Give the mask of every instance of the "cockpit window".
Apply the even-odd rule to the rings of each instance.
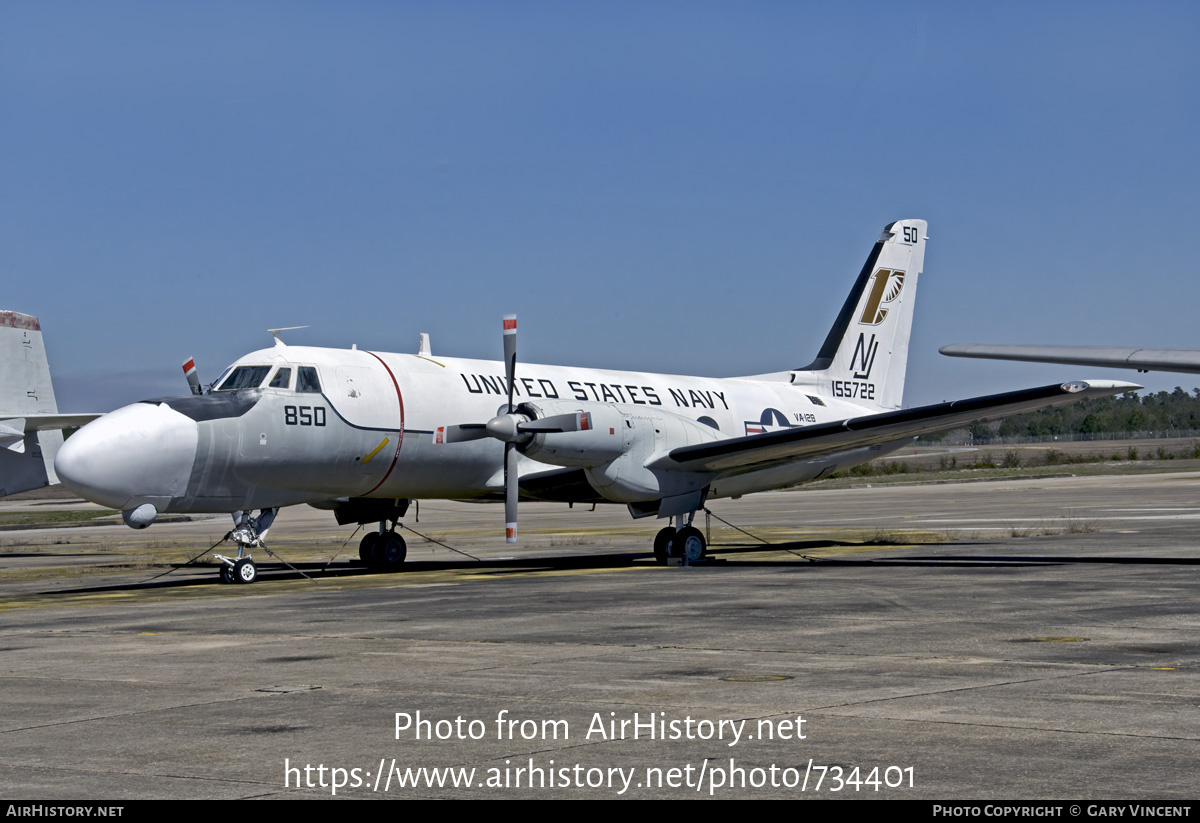
[[[216,391],[228,391],[259,387],[272,367],[268,366],[240,366],[233,369],[227,378],[220,385]]]
[[[299,367],[297,385],[296,391],[302,393],[321,393],[321,387],[315,367]]]
[[[291,369],[285,367],[278,370],[269,385],[272,388],[279,388],[286,389],[289,387],[291,378]]]
[[[220,385],[231,372],[233,367],[231,366],[225,369],[217,379],[210,384],[205,390],[206,394],[215,390],[215,387]]]

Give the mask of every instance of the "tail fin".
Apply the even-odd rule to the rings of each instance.
[[[53,467],[54,456],[62,442],[62,432],[54,430],[36,430],[34,420],[58,413],[39,322],[36,317],[9,311],[0,311],[0,497],[58,482]]]
[[[927,229],[926,220],[908,219],[889,224],[880,235],[813,363],[793,371],[792,383],[812,385],[826,395],[841,397],[883,410],[897,409],[901,407],[917,282],[922,269]]]

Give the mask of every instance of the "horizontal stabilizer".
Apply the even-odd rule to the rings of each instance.
[[[60,429],[85,425],[101,415],[95,414],[62,415],[58,413],[39,320],[35,317],[11,311],[0,311],[0,497],[58,483],[52,463],[63,438]]]
[[[0,446],[16,453],[23,454],[25,450],[25,443],[24,420],[19,419],[0,421]]]
[[[25,451],[26,434],[44,431],[56,431],[67,428],[83,426],[102,415],[99,414],[77,414],[69,415],[47,414],[35,414],[17,418],[8,418],[0,417],[0,447],[22,455]]]
[[[1163,371],[1187,373],[1200,373],[1200,350],[1158,349],[1111,347],[1040,345],[955,344],[942,347],[939,351],[948,356],[1033,362],[1039,362],[1135,369],[1142,371]]]
[[[1139,389],[1138,385],[1121,381],[1078,381],[853,418],[838,422],[789,429],[676,448],[653,464],[653,468],[725,473],[753,471],[804,459],[812,459],[1023,413],[1095,397],[1109,396]]]
[[[20,418],[8,418],[0,416],[0,426],[17,429],[24,433],[55,430],[83,426],[103,415],[96,413],[87,413],[85,414],[30,414]]]

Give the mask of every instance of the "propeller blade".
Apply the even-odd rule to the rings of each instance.
[[[202,395],[202,390],[201,385],[195,365],[193,357],[181,365],[193,395]]]
[[[507,398],[508,404],[508,412],[512,412],[514,408],[513,402],[516,361],[516,334],[517,322],[515,314],[503,315],[503,338],[505,367],[508,390]]]
[[[506,441],[504,458],[505,508],[506,542],[515,543],[517,539],[518,476],[517,465],[519,455],[514,438]],[[513,403],[515,384],[516,352],[516,314],[503,316],[503,336],[505,367],[508,391],[507,396],[509,416],[516,410]]]
[[[442,426],[437,428],[434,434],[434,444],[440,444],[472,441],[487,438],[489,434],[485,424],[461,424]]]
[[[505,468],[504,472],[505,500],[506,543],[517,543],[517,516],[518,490],[518,477],[517,464],[519,456],[515,443],[509,441],[505,446]]]
[[[550,416],[517,425],[517,430],[522,433],[559,433],[585,431],[592,429],[590,412],[577,412]]]

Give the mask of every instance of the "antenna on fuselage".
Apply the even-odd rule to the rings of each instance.
[[[306,324],[305,326],[287,327],[272,329],[268,329],[268,332],[274,337],[274,347],[286,347],[286,343],[284,343],[281,337],[281,333],[285,331],[296,330],[308,328]]]

